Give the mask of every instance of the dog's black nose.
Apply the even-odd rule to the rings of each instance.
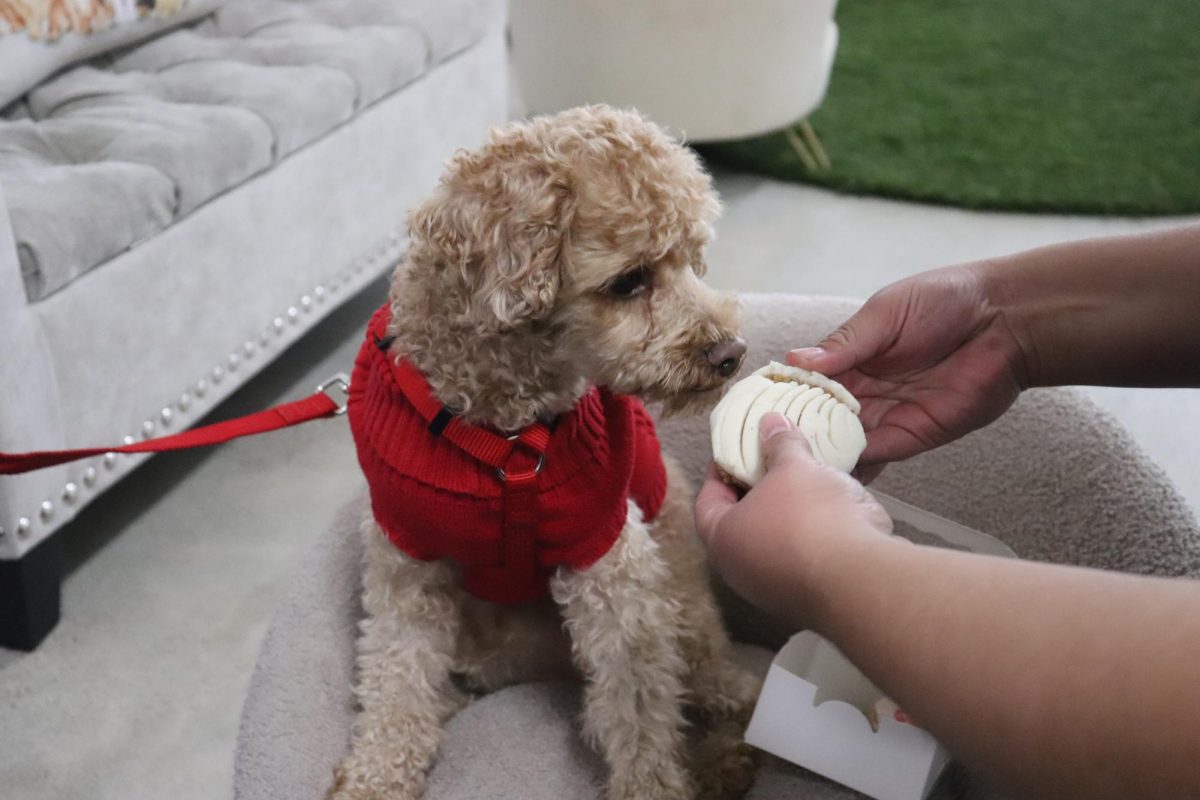
[[[719,342],[711,346],[704,352],[708,362],[722,377],[728,377],[734,374],[740,366],[746,351],[746,344],[741,338],[735,338]]]

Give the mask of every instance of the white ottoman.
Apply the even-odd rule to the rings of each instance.
[[[833,16],[837,0],[747,0],[737,3],[713,0],[511,0],[510,19],[515,84],[530,111],[545,114],[581,104],[602,102],[621,107],[635,107],[645,115],[694,141],[742,138],[782,128],[808,116],[824,98],[839,38]]]

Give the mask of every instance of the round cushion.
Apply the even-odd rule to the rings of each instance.
[[[1076,392],[1065,390],[1030,391],[997,423],[938,450],[888,468],[874,485],[903,500],[1002,538],[1022,557],[1157,575],[1200,575],[1200,531],[1186,503],[1116,422]],[[347,750],[353,717],[354,644],[360,609],[361,546],[357,527],[367,507],[365,495],[348,504],[310,549],[270,625],[245,703],[235,758],[235,798],[247,800],[322,798],[334,768]],[[476,701],[452,719],[426,791],[429,800],[602,798],[603,765],[578,736],[579,685],[559,682],[517,685]],[[784,355],[789,348],[815,343],[854,311],[855,301],[776,295],[744,296],[747,371]],[[765,758],[749,800],[858,797],[855,793],[777,759]],[[742,647],[739,655],[764,672],[772,652],[792,632],[725,593],[725,606],[736,639],[769,647]],[[659,428],[664,447],[681,459],[697,481],[709,459],[707,418],[666,420]],[[984,797],[991,790],[952,768],[935,797]]]

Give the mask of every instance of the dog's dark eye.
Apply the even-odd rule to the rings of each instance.
[[[605,293],[616,297],[627,298],[640,294],[649,288],[650,282],[650,272],[648,268],[642,267],[620,275],[604,288]]]

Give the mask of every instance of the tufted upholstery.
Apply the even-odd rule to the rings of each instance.
[[[36,88],[0,122],[0,185],[7,201],[27,295],[31,301],[44,298],[95,267],[317,139],[481,38],[487,17],[478,0],[238,0],[203,19],[134,48],[68,71]]]

